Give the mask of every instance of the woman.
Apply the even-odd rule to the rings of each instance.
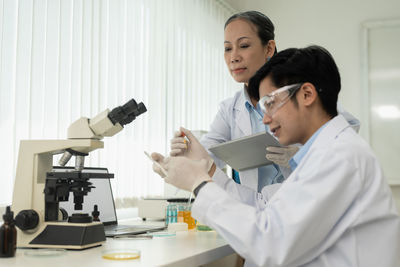
[[[254,99],[250,98],[247,90],[247,86],[250,79],[260,67],[264,65],[277,51],[274,39],[274,26],[270,19],[262,13],[255,11],[248,11],[233,15],[225,22],[224,41],[224,45],[225,49],[224,56],[226,64],[230,73],[236,82],[243,83],[244,87],[243,90],[238,91],[234,96],[221,102],[219,110],[210,126],[209,132],[201,138],[201,144],[207,149],[212,146],[242,137],[264,131],[269,131],[269,127],[262,123],[263,114],[260,108],[257,104],[258,99]],[[240,183],[260,192],[263,186],[283,181],[291,172],[291,170],[282,165],[287,165],[287,161],[297,152],[298,148],[294,146],[282,148],[272,148],[281,155],[279,159],[270,158],[267,153],[267,158],[275,162],[279,162],[280,166],[275,164],[239,172],[239,179],[234,180]],[[171,156],[184,155],[185,143],[179,131],[171,141]],[[359,128],[359,121],[350,114],[341,110],[339,106],[339,111],[353,127]],[[210,153],[219,168],[223,168],[225,163],[220,160]]]

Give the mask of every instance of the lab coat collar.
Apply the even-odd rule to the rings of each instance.
[[[315,141],[315,143],[320,142],[326,142],[326,141],[330,142],[330,140],[334,139],[343,131],[347,128],[351,126],[343,116],[339,114],[328,122],[326,126],[321,132]]]
[[[313,143],[310,149],[307,154],[309,154],[311,150],[315,148],[325,146],[332,143],[332,140],[336,139],[339,134],[349,127],[351,127],[349,123],[347,121],[343,116],[339,114],[326,123],[326,125],[319,134]],[[304,162],[304,160],[301,161]]]
[[[233,108],[236,114],[235,118],[236,124],[240,130],[244,133],[244,136],[251,135],[252,131],[250,117],[249,113],[246,107],[246,90],[245,85],[240,95],[235,103]]]
[[[290,176],[291,176],[299,170],[302,169],[303,164],[308,160],[305,159],[309,157],[313,150],[332,144],[332,140],[336,139],[338,135],[346,129],[351,126],[343,116],[339,114],[326,123],[325,127],[321,131],[316,138],[308,151],[304,156]]]

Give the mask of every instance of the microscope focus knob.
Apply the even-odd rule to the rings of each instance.
[[[38,213],[34,210],[21,210],[15,218],[15,223],[18,228],[22,230],[28,230],[33,229],[38,226],[39,221],[39,217]]]
[[[46,187],[43,191],[45,193],[43,194],[49,195],[53,194],[54,190],[51,188]]]

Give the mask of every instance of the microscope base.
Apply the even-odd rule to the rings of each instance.
[[[104,228],[103,224],[99,222],[91,223],[78,223],[56,222],[45,222],[39,233],[25,246],[21,245],[25,247],[38,248],[55,248],[74,249],[79,250],[88,248],[98,246],[105,242],[106,238],[105,237]]]

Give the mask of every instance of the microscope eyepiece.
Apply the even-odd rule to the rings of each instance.
[[[125,104],[121,106],[114,108],[108,115],[108,117],[115,126],[116,122],[121,124],[121,126],[128,124],[133,121],[136,117],[147,111],[147,110],[145,106],[141,101],[138,105],[134,99],[131,99]]]

